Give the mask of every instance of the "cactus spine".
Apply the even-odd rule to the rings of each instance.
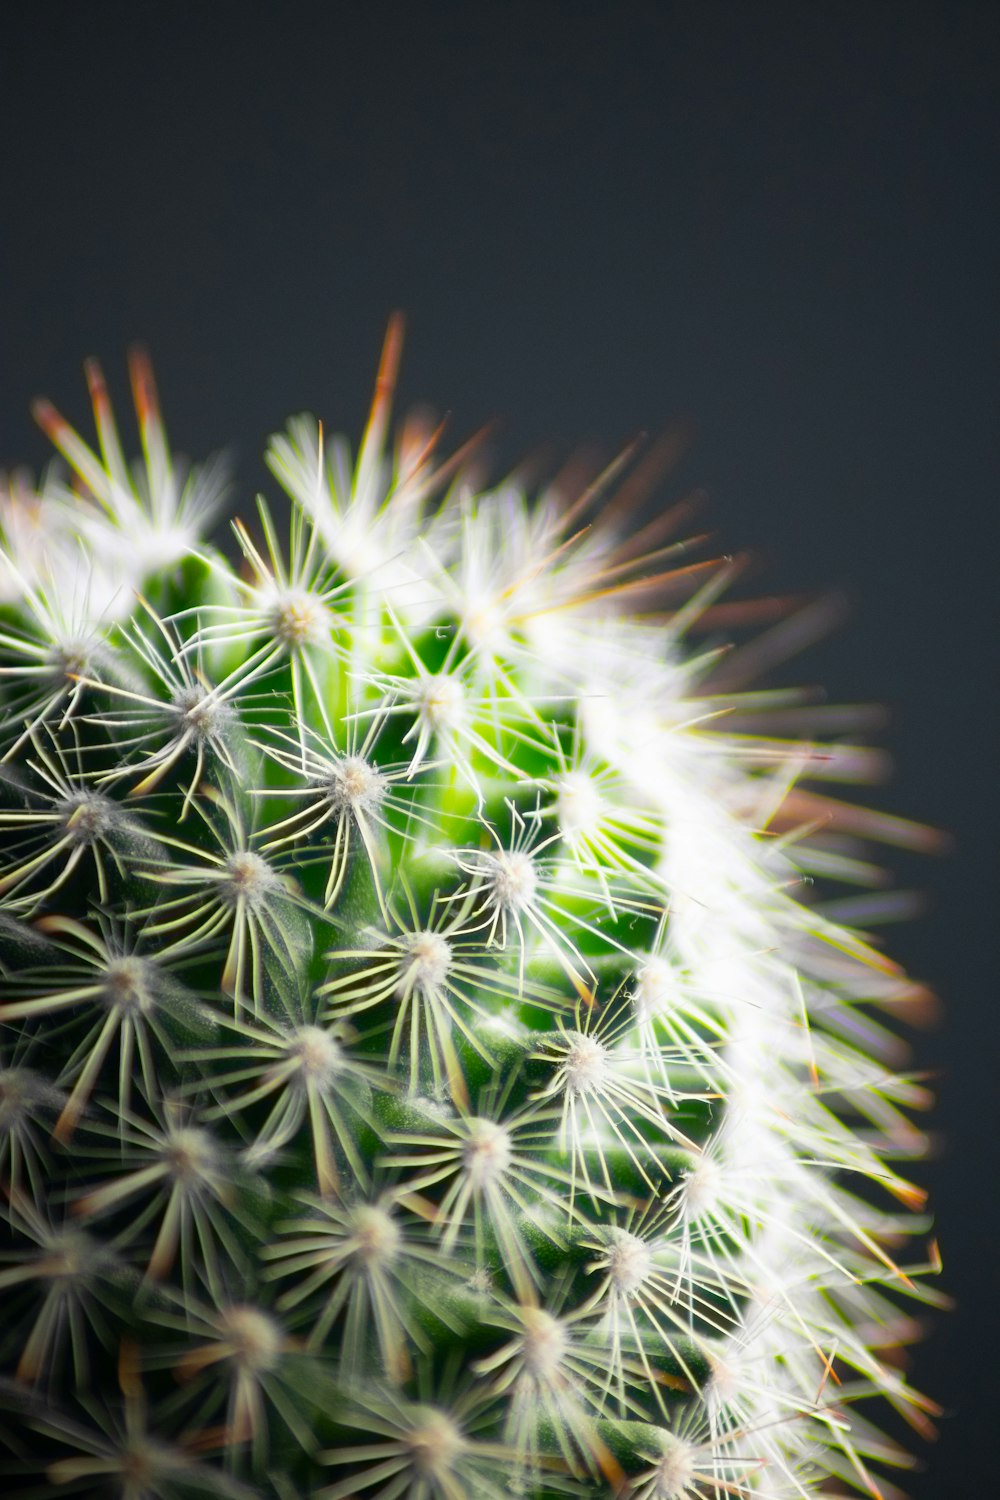
[[[439,462],[435,436],[411,421],[391,446],[387,429],[401,333],[392,323],[358,456],[303,416],[270,444],[268,466],[292,505],[287,527],[259,500],[254,522],[235,522],[235,565],[205,538],[226,489],[218,467],[182,472],[167,449],[148,365],[131,365],[143,457],[127,464],[99,369],[88,366],[98,439],[92,448],[46,403],[36,409],[71,474],[34,491],[15,478],[1,499],[0,1151],[3,1179],[2,1441],[26,1494],[147,1497],[272,1496],[277,1500],[482,1500],[574,1494],[670,1500],[898,1493],[883,1471],[907,1460],[864,1412],[881,1397],[923,1432],[930,1412],[892,1355],[915,1331],[900,1296],[934,1300],[905,1242],[923,1227],[919,1193],[896,1168],[924,1147],[908,1113],[925,1102],[919,1084],[891,1070],[898,1044],[880,1016],[916,991],[858,926],[888,913],[886,896],[820,901],[810,881],[879,882],[863,839],[921,845],[921,828],[847,807],[808,787],[815,778],[865,779],[878,757],[856,742],[849,715],[803,710],[798,694],[743,689],[741,653],[724,651],[715,612],[731,563],[691,564],[672,513],[637,539],[616,530],[611,470],[578,499],[474,487],[464,454]],[[784,737],[797,712],[810,738]]]

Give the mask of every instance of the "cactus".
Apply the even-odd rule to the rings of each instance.
[[[835,800],[811,782],[866,780],[881,758],[858,741],[863,713],[811,706],[794,690],[747,688],[753,672],[796,642],[792,622],[731,651],[724,634],[741,609],[715,603],[737,568],[732,559],[693,561],[678,506],[633,535],[618,463],[568,498],[556,483],[530,504],[516,480],[478,490],[469,447],[440,461],[439,435],[413,419],[388,438],[401,326],[393,320],[358,455],[303,416],[272,441],[266,462],[291,507],[234,523],[234,562],[205,536],[228,491],[219,465],[183,471],[166,445],[150,368],[138,354],[130,366],[143,456],[127,463],[99,368],[87,366],[98,440],[93,447],[45,402],[35,413],[67,464],[35,490],[17,475],[1,496],[0,1153],[3,1177],[1,1430],[9,1474],[32,1495],[432,1500],[617,1495],[649,1500],[899,1493],[884,1473],[908,1459],[875,1425],[886,1402],[924,1435],[934,1408],[907,1383],[899,1352],[919,1327],[903,1298],[931,1303],[936,1254],[905,1249],[926,1227],[919,1191],[898,1170],[926,1144],[908,1115],[927,1101],[918,1080],[894,1072],[900,1045],[886,1017],[919,995],[866,931],[894,911],[868,841],[923,847],[927,830]],[[833,882],[876,889],[838,897]]]

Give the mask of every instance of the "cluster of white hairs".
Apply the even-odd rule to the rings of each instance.
[[[933,1407],[907,1383],[901,1351],[919,1332],[905,1299],[931,1301],[936,1255],[905,1252],[926,1226],[921,1193],[897,1169],[927,1144],[909,1114],[927,1103],[885,1018],[921,997],[867,930],[898,911],[869,843],[927,846],[926,829],[834,799],[813,783],[873,779],[883,758],[859,741],[866,713],[817,706],[804,694],[751,681],[812,633],[809,607],[734,648],[725,632],[755,618],[756,606],[719,603],[738,566],[731,558],[695,562],[683,503],[637,528],[631,452],[571,495],[559,480],[530,502],[518,481],[477,489],[468,449],[439,462],[439,433],[413,420],[387,440],[402,328],[392,321],[359,453],[303,416],[272,441],[266,462],[291,504],[287,528],[260,499],[254,524],[235,523],[235,564],[204,536],[228,490],[219,465],[181,472],[166,446],[149,366],[132,360],[143,458],[126,462],[99,369],[87,366],[99,442],[94,450],[45,402],[35,412],[71,470],[36,490],[16,475],[0,494],[0,1141],[3,1323],[0,1439],[40,1493],[171,1498],[212,1492],[290,1500],[482,1500],[574,1494],[663,1500],[899,1494],[884,1472],[909,1460],[866,1410],[888,1402],[924,1436]]]

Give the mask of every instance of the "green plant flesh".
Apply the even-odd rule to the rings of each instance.
[[[874,776],[881,759],[861,742],[862,711],[816,710],[800,693],[748,684],[795,634],[790,621],[731,650],[721,596],[735,565],[694,559],[673,511],[636,533],[609,470],[584,495],[476,487],[464,455],[441,461],[433,435],[414,422],[387,433],[400,330],[392,325],[369,425],[356,455],[304,416],[271,442],[267,464],[287,500],[280,523],[263,501],[237,525],[229,558],[205,537],[226,488],[218,467],[182,472],[166,447],[148,367],[132,366],[142,456],[126,463],[99,370],[89,366],[98,440],[87,444],[46,404],[37,411],[68,465],[36,491],[14,478],[0,497],[0,1169],[2,1181],[0,1440],[14,1487],[36,1496],[266,1496],[281,1500],[545,1500],[566,1494],[674,1500],[898,1493],[890,1474],[907,1456],[878,1430],[887,1402],[923,1434],[931,1405],[908,1384],[898,1351],[913,1338],[935,1253],[907,1246],[928,1227],[905,1167],[925,1143],[910,1114],[926,1102],[885,1016],[918,996],[870,932],[893,909],[869,843],[927,844],[925,830],[833,799],[823,785]]]

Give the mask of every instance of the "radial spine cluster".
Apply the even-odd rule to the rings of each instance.
[[[928,1102],[918,1081],[901,1073],[893,1019],[921,998],[871,933],[895,908],[870,842],[927,847],[926,829],[837,800],[823,783],[874,779],[882,758],[860,742],[865,716],[750,680],[797,643],[796,615],[747,638],[759,606],[719,603],[737,564],[696,557],[682,504],[640,527],[630,517],[633,455],[574,488],[562,477],[530,499],[516,478],[483,490],[466,449],[440,459],[440,434],[412,419],[389,435],[401,326],[391,322],[367,427],[356,455],[310,417],[295,418],[266,454],[282,502],[259,500],[223,547],[209,538],[228,486],[220,465],[184,470],[167,447],[148,363],[131,362],[142,456],[127,461],[100,370],[87,365],[97,440],[85,440],[46,402],[35,413],[64,460],[37,489],[21,474],[0,487],[0,1452],[25,1494],[168,1500],[207,1495],[287,1500],[552,1500],[561,1495],[667,1500],[895,1494],[906,1453],[879,1430],[889,1404],[924,1438],[934,1407],[908,1384],[902,1351],[919,1333],[913,1302],[935,1302],[921,1194],[904,1173],[926,1144],[911,1115]]]

